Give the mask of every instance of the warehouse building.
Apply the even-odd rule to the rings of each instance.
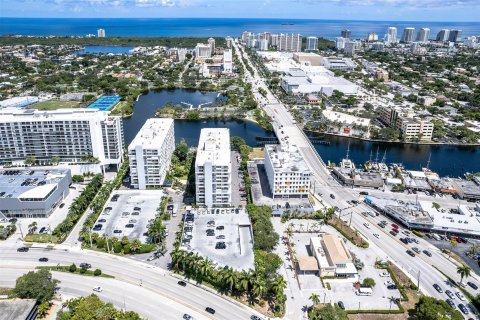
[[[70,169],[35,170],[23,169],[8,169],[0,171],[0,218],[47,218],[69,193],[69,187],[72,182]]]

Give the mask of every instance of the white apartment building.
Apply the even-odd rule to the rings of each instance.
[[[208,207],[225,207],[231,205],[231,196],[232,192],[231,185],[231,163],[230,134],[229,129],[225,128],[214,129],[212,128],[205,128],[201,130],[195,163],[196,205],[204,205]]]
[[[208,40],[208,44],[210,48],[211,52],[211,54],[212,56],[215,52],[215,39],[213,38],[209,38]]]
[[[281,51],[300,52],[302,47],[302,36],[299,34],[280,34],[279,39],[279,41],[278,50]]]
[[[306,49],[308,51],[318,51],[318,39],[317,37],[309,36],[308,38],[307,36],[307,40]]]
[[[196,47],[195,48],[195,55],[197,59],[203,59],[210,58],[211,56],[212,50],[210,45],[208,44],[197,43]]]
[[[434,126],[430,121],[415,119],[413,113],[399,108],[384,107],[380,107],[380,120],[385,124],[392,128],[398,129],[402,134],[403,138],[407,140],[415,139],[426,140],[431,140],[433,134],[433,130]]]
[[[428,43],[429,41],[430,29],[428,28],[421,28],[418,33],[417,36],[416,41],[419,42],[424,43]]]
[[[233,65],[232,50],[230,49],[225,49],[223,55],[223,72],[227,74],[229,74],[233,73]]]
[[[227,48],[231,48],[233,46],[234,40],[232,37],[229,36],[225,38]]]
[[[308,197],[311,179],[311,172],[308,167],[299,150],[295,145],[281,144],[283,145],[265,145],[264,156],[265,168],[273,198],[286,198],[295,197],[299,198]]]
[[[0,157],[0,163],[14,163],[23,162],[27,157],[32,156],[39,161],[49,161],[54,157],[59,157],[62,162],[80,162],[82,157],[91,156],[96,157],[102,166],[117,165],[121,164],[123,160],[124,136],[122,118],[117,116],[110,116],[108,111],[100,111],[96,109],[62,109],[50,111],[28,110],[16,108],[5,108],[0,111]]]
[[[149,187],[159,187],[163,185],[165,177],[169,168],[173,152],[175,148],[174,133],[174,119],[152,118],[147,120],[128,147],[128,153],[130,168],[131,183],[134,188],[141,189],[146,189]]]
[[[98,38],[102,38],[106,36],[105,34],[105,30],[103,29],[98,29],[97,32],[97,36]]]

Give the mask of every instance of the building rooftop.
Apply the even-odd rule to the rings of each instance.
[[[231,161],[230,148],[230,133],[228,128],[205,128],[201,130],[197,152],[196,161],[196,165],[202,165],[207,162],[210,162],[214,165],[224,166],[229,165]]]
[[[168,132],[173,125],[174,121],[173,119],[163,118],[152,118],[147,120],[130,144],[128,149],[131,150],[135,149],[136,146],[141,146],[144,148],[160,148],[163,144]]]
[[[463,193],[467,196],[469,196],[480,197],[480,186],[478,185],[474,182],[469,180],[457,179],[452,179],[452,181],[456,190]]]
[[[24,199],[29,198],[45,198],[50,192],[56,188],[59,181],[67,175],[69,174],[69,169],[40,170],[16,169],[7,169],[5,170],[0,170],[0,198],[20,198]]]
[[[36,300],[32,299],[9,299],[7,300],[0,300],[0,320],[23,320],[27,319],[31,311],[36,305]]]
[[[300,270],[307,271],[318,271],[319,269],[318,263],[316,258],[313,256],[299,256],[297,257],[299,268]]]
[[[298,172],[309,173],[310,171],[308,166],[299,150],[295,145],[284,144],[282,145],[265,145],[265,150],[266,154],[270,159],[275,173],[290,172]]]
[[[323,243],[326,249],[331,260],[334,265],[339,264],[351,263],[352,261],[350,255],[347,251],[343,244],[341,239],[337,236],[328,234],[324,234],[322,238]]]
[[[370,119],[357,117],[355,116],[344,113],[336,112],[337,111],[324,110],[323,112],[323,116],[329,120],[332,121],[339,121],[342,123],[351,125],[356,124],[356,125],[369,126],[370,124]]]
[[[107,119],[109,112],[105,111],[100,111],[96,109],[79,109],[81,108],[73,109],[61,109],[45,111],[33,109],[9,108],[0,109],[0,122],[36,121],[65,121],[78,120],[80,121],[97,119],[102,116],[103,120]]]

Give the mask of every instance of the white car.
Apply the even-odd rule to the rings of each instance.
[[[380,235],[376,233],[375,233],[372,235],[378,239],[380,239]]]
[[[466,300],[462,293],[457,291],[455,294],[456,294],[458,298],[462,301],[466,301]]]
[[[94,286],[93,291],[98,292],[102,292],[103,288],[102,290],[102,287],[98,286],[96,287],[95,288]]]
[[[387,286],[396,284],[391,280],[388,280],[383,283]]]
[[[391,275],[387,272],[385,271],[384,271],[385,272],[380,273],[380,277],[387,277]]]

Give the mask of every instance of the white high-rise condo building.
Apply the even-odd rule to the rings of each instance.
[[[318,39],[317,37],[309,36],[311,37],[307,37],[307,41],[306,48],[307,51],[318,51]]]
[[[341,33],[341,37],[349,39],[350,37],[351,39],[351,30],[345,29],[346,30],[342,30]]]
[[[54,157],[59,157],[61,161],[70,162],[80,162],[84,158],[91,156],[97,158],[102,166],[122,164],[124,143],[123,125],[121,117],[115,116],[110,116],[108,111],[100,111],[96,109],[62,109],[51,111],[28,110],[15,108],[7,108],[0,111],[0,163],[22,162],[28,157],[32,156],[39,161],[49,161]]]
[[[231,74],[233,71],[233,70],[232,49],[225,49],[223,55],[223,72],[227,74]]]
[[[231,48],[233,45],[233,41],[234,41],[232,37],[226,37],[225,39],[227,48]]]
[[[98,38],[102,38],[106,36],[105,34],[105,30],[103,29],[98,29],[97,32],[97,36]]]
[[[150,187],[157,188],[162,186],[166,175],[169,169],[172,155],[175,148],[174,135],[174,120],[163,118],[161,119],[153,118],[147,120],[128,147],[128,153],[130,169],[131,183],[134,188],[141,189],[146,189]]]
[[[387,31],[386,38],[385,37],[385,42],[389,44],[398,42],[397,41],[397,28],[395,27],[389,27]]]
[[[448,41],[449,37],[450,31],[449,29],[443,29],[437,33],[436,41],[444,42]]]
[[[448,41],[449,40],[451,42],[457,42],[461,40],[461,38],[463,31],[461,30],[450,30],[449,37]]]
[[[424,43],[428,43],[429,40],[430,30],[429,28],[421,28],[418,33],[417,36],[416,41],[419,42]]]
[[[197,59],[203,59],[210,58],[211,56],[212,50],[209,44],[207,44],[197,43],[196,47],[195,48],[195,55]]]
[[[280,38],[278,34],[272,34],[270,37],[270,45],[276,47],[278,47],[279,43],[279,38]]]
[[[280,34],[279,39],[278,51],[300,52],[301,51],[302,43],[302,36],[299,34],[290,34],[292,35],[286,34]]]
[[[415,30],[415,28],[411,27],[406,27],[403,32],[401,41],[405,43],[409,43],[413,42]]]
[[[215,128],[206,128],[201,130],[195,164],[196,200],[197,205],[204,205],[208,207],[225,207],[231,205],[231,163],[230,136],[229,129],[225,128],[213,129]]]
[[[344,47],[344,51],[345,53],[350,55],[354,55],[357,49],[358,44],[357,43],[356,41],[352,41],[347,39],[348,41],[345,42]]]
[[[259,40],[256,44],[256,45],[259,51],[267,51],[269,47],[268,44],[269,46],[269,41],[266,39],[263,39]]]
[[[296,52],[300,52],[302,48],[302,36],[299,34],[292,34],[291,37],[291,43],[290,50],[288,51]]]
[[[264,153],[265,163],[265,168],[273,198],[308,197],[310,187],[311,173],[305,161],[298,148],[293,145],[284,144],[280,145],[266,145]]]
[[[343,50],[345,48],[345,44],[347,39],[346,39],[342,37],[337,37],[336,40],[336,49],[339,50]]]
[[[241,36],[241,41],[244,43],[246,43],[250,37],[251,37],[252,33],[247,31],[244,31]]]
[[[209,38],[208,41],[208,45],[210,46],[211,54],[212,56],[215,52],[215,39],[213,38]]]

